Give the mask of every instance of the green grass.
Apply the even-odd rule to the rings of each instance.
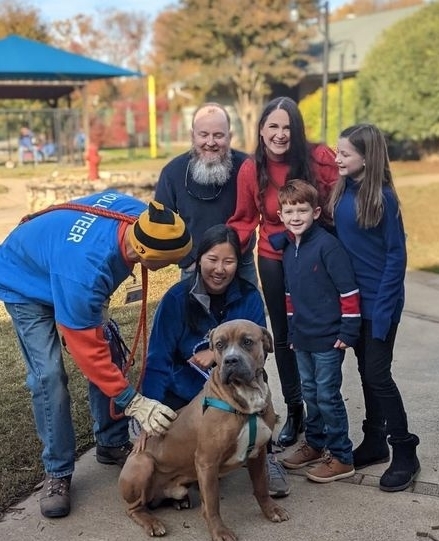
[[[109,170],[134,171],[138,170],[147,171],[153,174],[158,174],[163,167],[174,154],[187,149],[187,146],[175,145],[169,149],[159,149],[156,158],[151,158],[149,149],[135,149],[133,155],[130,156],[127,149],[101,149],[99,152],[101,159],[99,170]],[[21,178],[48,177],[55,171],[66,176],[71,174],[87,176],[87,163],[83,166],[77,165],[75,166],[67,163],[45,162],[34,166],[33,163],[27,163],[22,166],[17,166],[11,169],[4,169],[1,176],[11,178]]]
[[[402,186],[398,188],[398,193],[402,203],[402,208],[403,216],[407,238],[408,268],[428,271],[438,273],[439,271],[439,214],[436,209],[436,205],[439,200],[439,183],[422,186]]]
[[[10,321],[2,305],[0,305],[0,371],[2,378],[0,401],[0,431],[2,444],[0,448],[0,514],[31,492],[36,483],[42,479],[43,473],[40,458],[41,446],[35,434],[29,394],[25,386],[25,371]],[[410,163],[393,164],[397,187],[403,206],[403,213],[407,235],[409,268],[439,272],[439,216],[435,205],[439,198],[439,183],[405,185],[403,179],[409,175],[436,174],[438,164]],[[77,436],[77,450],[78,456],[93,445],[92,425],[87,402],[87,383],[68,355],[65,358],[69,379],[69,384],[72,400],[72,410]],[[140,303],[124,306],[124,284],[111,299],[110,312],[119,324],[126,343],[131,346],[137,326]],[[157,302],[168,287],[178,279],[178,269],[173,266],[149,275],[148,298],[148,329]],[[142,160],[130,164],[130,168],[158,172],[167,160],[163,158],[156,160]],[[128,165],[122,156],[113,155],[115,167],[124,171]],[[136,367],[131,371],[132,381],[136,383],[141,360],[137,359]],[[103,169],[107,158],[103,159]]]

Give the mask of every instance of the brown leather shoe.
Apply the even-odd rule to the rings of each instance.
[[[43,516],[50,518],[60,518],[68,515],[70,511],[70,492],[71,475],[59,478],[52,477],[50,474],[46,474],[40,498],[40,510]]]
[[[353,464],[346,464],[342,463],[336,458],[329,453],[327,453],[321,463],[313,467],[308,471],[306,473],[307,478],[313,481],[321,483],[325,483],[353,476],[356,473]]]
[[[123,467],[127,458],[133,449],[133,445],[130,441],[125,444],[119,447],[109,447],[97,445],[96,450],[96,458],[99,463],[106,464],[116,464]]]
[[[289,455],[281,459],[281,462],[284,467],[288,469],[298,469],[310,464],[312,464],[321,461],[323,456],[323,450],[317,450],[311,447],[306,441],[302,441],[299,447]]]

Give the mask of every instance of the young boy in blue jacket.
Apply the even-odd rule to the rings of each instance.
[[[346,348],[354,346],[359,336],[361,319],[358,290],[349,258],[339,240],[317,223],[322,210],[318,205],[318,192],[310,183],[293,179],[280,188],[278,197],[279,207],[278,214],[287,231],[269,237],[273,248],[283,251],[283,259],[290,346],[296,353],[307,414],[305,425],[305,439],[298,448],[282,459],[285,468],[296,469],[311,464],[315,465],[305,474],[310,480],[323,483],[353,476],[356,472],[353,465],[352,444],[348,435],[348,419],[341,392],[343,362]]]

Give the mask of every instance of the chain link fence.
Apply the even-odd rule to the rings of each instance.
[[[0,109],[0,163],[13,166],[22,161],[23,163],[52,161],[62,163],[78,164],[83,163],[83,158],[85,138],[82,129],[82,114],[80,110],[72,109],[60,109],[49,108],[34,110],[12,109]],[[27,136],[25,141],[24,132]]]

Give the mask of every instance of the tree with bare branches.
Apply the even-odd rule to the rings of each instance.
[[[217,2],[210,0],[182,0],[177,8],[168,10],[159,16],[154,26],[153,50],[160,63],[155,66],[162,78],[166,76],[168,83],[178,81],[181,87],[189,91],[211,97],[220,94],[230,96],[242,124],[245,149],[250,150],[254,148],[254,133],[258,115],[265,99],[271,93],[271,84],[278,81],[290,86],[297,83],[303,75],[303,62],[306,58],[307,40],[316,30],[291,19],[289,3],[281,0],[224,0]],[[315,9],[315,2],[300,0],[304,7],[300,11],[302,17],[306,19],[311,9]]]
[[[78,14],[73,18],[57,21],[53,25],[51,31],[52,40],[59,46],[76,53],[91,56],[97,59],[130,69],[140,71],[146,62],[147,50],[147,42],[151,25],[149,17],[142,12],[128,12],[113,8],[99,9],[95,15]]]

